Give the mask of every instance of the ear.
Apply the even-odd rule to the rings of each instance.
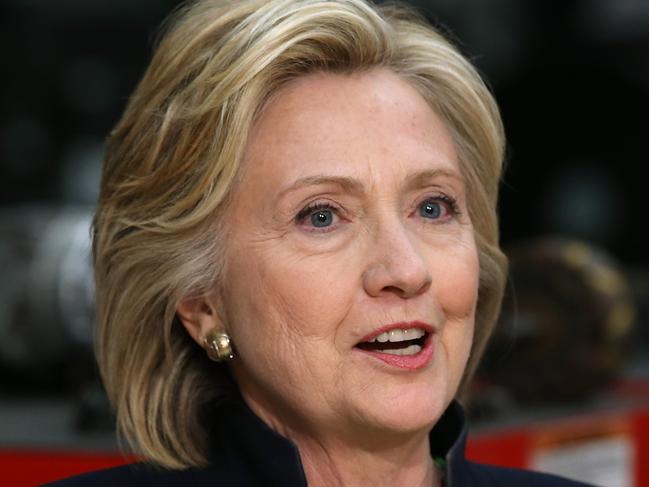
[[[204,338],[208,332],[215,329],[224,331],[224,327],[222,322],[217,313],[217,307],[214,297],[209,296],[205,297],[189,297],[182,300],[178,305],[176,309],[176,313],[180,321],[191,337],[202,347]]]

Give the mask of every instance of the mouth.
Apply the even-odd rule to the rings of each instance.
[[[422,328],[411,328],[403,329],[398,328],[383,332],[371,340],[361,342],[355,346],[362,350],[397,355],[414,355],[420,352],[424,347],[430,333]]]
[[[433,353],[433,336],[434,330],[432,326],[419,322],[414,322],[388,325],[376,330],[361,341],[354,348],[365,355],[381,361],[389,365],[405,369],[416,370],[425,367],[431,360]]]

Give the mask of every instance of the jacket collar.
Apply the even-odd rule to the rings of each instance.
[[[429,437],[431,452],[433,456],[438,455],[443,457],[446,461],[445,486],[449,487],[463,485],[469,485],[465,478],[468,470],[465,457],[465,450],[468,432],[466,416],[463,408],[458,401],[453,400],[431,432]]]
[[[212,444],[212,465],[219,470],[227,472],[227,477],[237,481],[242,485],[252,484],[269,486],[306,487],[307,483],[298,449],[295,444],[272,429],[251,411],[239,393],[221,405],[214,432],[211,436]],[[445,485],[452,486],[461,479],[466,468],[464,454],[467,435],[466,418],[462,407],[455,399],[445,411],[429,435],[431,454],[446,459],[446,476]]]

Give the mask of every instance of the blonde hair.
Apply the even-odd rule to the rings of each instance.
[[[204,406],[225,394],[228,378],[223,366],[211,364],[177,321],[174,311],[182,298],[203,295],[221,283],[226,263],[221,250],[227,233],[223,218],[251,127],[274,92],[294,78],[319,70],[347,73],[382,67],[390,69],[414,86],[447,125],[454,138],[467,188],[469,213],[473,221],[480,262],[480,282],[474,341],[464,383],[471,377],[496,320],[506,277],[506,260],[499,249],[496,205],[503,158],[504,137],[498,110],[492,96],[471,64],[418,14],[406,7],[393,5],[374,6],[363,0],[207,0],[183,7],[168,24],[150,64],[108,140],[99,200],[94,221],[93,249],[96,277],[98,316],[97,356],[104,384],[116,411],[121,433],[143,458],[171,469],[207,464],[207,422]]]

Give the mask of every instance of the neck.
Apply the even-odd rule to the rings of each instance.
[[[364,450],[342,444],[325,444],[317,442],[310,438],[302,438],[292,434],[292,440],[298,447],[309,487],[351,487],[377,487],[398,485],[408,487],[438,487],[442,485],[440,473],[435,466],[431,456],[427,435],[422,439],[414,439],[397,447],[393,446],[385,449],[376,448]]]
[[[307,481],[309,487],[380,487],[397,485],[407,487],[442,487],[442,475],[435,465],[431,455],[428,429],[424,428],[416,432],[397,434],[366,428],[359,430],[350,425],[344,426],[338,421],[329,425],[331,427],[317,429],[310,425],[288,420],[297,416],[289,411],[281,415],[283,421],[268,412],[271,408],[248,397],[247,402],[252,411],[272,429],[291,441],[297,446]]]

